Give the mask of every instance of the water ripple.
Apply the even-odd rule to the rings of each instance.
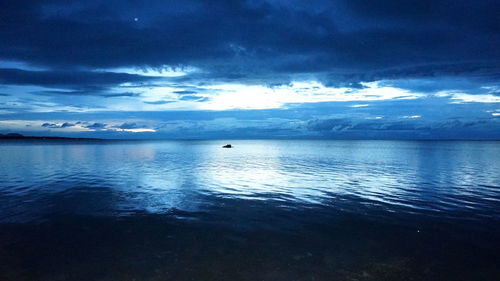
[[[182,212],[193,213],[193,217],[225,209],[221,201],[234,200],[266,202],[268,208],[326,208],[332,212],[341,211],[391,216],[395,213],[452,218],[481,219],[487,218],[500,219],[500,172],[500,147],[498,142],[389,142],[317,141],[233,141],[235,149],[220,149],[220,142],[210,141],[167,142],[93,143],[40,145],[35,142],[0,147],[0,221],[42,217],[52,213],[83,213],[102,215],[124,215],[139,211],[168,214],[176,213],[178,217],[191,217]]]

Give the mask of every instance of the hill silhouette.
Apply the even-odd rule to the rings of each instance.
[[[55,140],[100,140],[102,139],[94,138],[73,138],[67,137],[47,136],[25,136],[21,134],[17,133],[9,133],[7,134],[0,134],[0,139],[24,140],[34,139]]]

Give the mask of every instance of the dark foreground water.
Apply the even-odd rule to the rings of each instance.
[[[0,280],[267,280],[359,280],[500,280],[500,142],[321,141],[232,141],[233,149],[220,148],[226,141],[133,142],[31,141],[0,142]]]

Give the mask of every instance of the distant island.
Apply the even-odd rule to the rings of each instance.
[[[6,134],[0,134],[0,140],[10,139],[15,140],[101,140],[103,139],[95,138],[76,138],[64,137],[44,136],[25,136],[21,134],[17,133],[10,133]]]

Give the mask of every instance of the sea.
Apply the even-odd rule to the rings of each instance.
[[[267,281],[310,280],[389,281],[393,280],[486,281],[500,280],[500,142],[488,141],[264,140],[114,141],[84,140],[5,140],[0,142],[0,281],[32,281],[149,280],[252,280]],[[232,148],[221,147],[232,143]]]

